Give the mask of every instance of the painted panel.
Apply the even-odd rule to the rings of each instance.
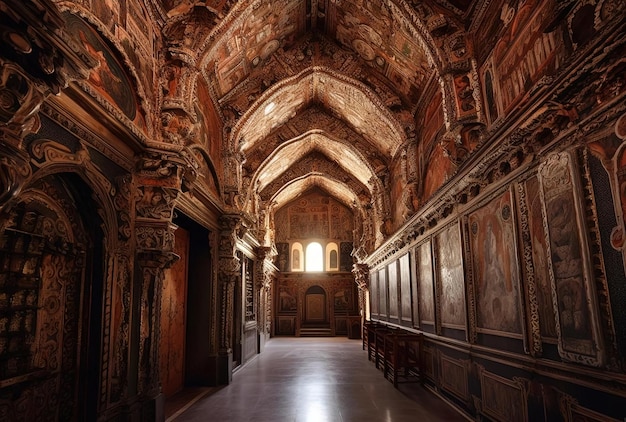
[[[602,365],[604,357],[603,344],[599,331],[598,316],[595,312],[597,306],[594,287],[591,282],[592,276],[589,272],[590,261],[588,256],[587,239],[583,230],[582,211],[579,207],[580,186],[577,177],[575,158],[566,151],[549,157],[539,168],[539,179],[542,187],[543,211],[549,239],[549,268],[551,279],[553,305],[556,309],[556,324],[558,336],[559,354],[566,359],[597,366]]]
[[[436,249],[437,275],[437,296],[440,307],[439,311],[441,316],[441,326],[465,330],[466,326],[465,289],[462,254],[461,237],[458,223],[454,223],[436,235],[435,239]]]
[[[388,310],[387,293],[388,295],[387,286],[387,276],[385,268],[378,270],[378,278],[379,300],[379,313],[381,317],[388,317]]]
[[[291,313],[297,311],[297,289],[295,285],[287,282],[281,279],[278,284],[278,311],[281,313]]]
[[[419,310],[420,322],[423,324],[435,324],[435,312],[433,274],[433,270],[431,241],[423,243],[417,247],[416,253],[418,270],[419,302]]]
[[[412,305],[411,285],[410,257],[408,253],[399,258],[400,282],[400,290],[401,318],[402,320],[410,323],[412,320],[411,303]]]
[[[98,64],[90,73],[88,80],[97,92],[122,111],[131,121],[137,117],[137,104],[132,85],[122,65],[106,42],[96,30],[80,18],[66,12],[64,16],[68,29],[82,44],[90,55]]]
[[[370,297],[370,312],[372,317],[379,317],[379,294],[378,277],[378,273],[374,270],[370,275],[370,285],[369,289]]]
[[[469,214],[468,220],[474,279],[476,311],[476,329],[483,332],[502,335],[522,335],[522,325],[520,295],[520,279],[514,217],[511,191],[507,190],[480,208]]]
[[[398,265],[397,261],[393,261],[392,263],[388,265],[388,274],[389,296],[389,315],[390,319],[396,320],[399,318],[398,299],[398,280],[397,273]]]

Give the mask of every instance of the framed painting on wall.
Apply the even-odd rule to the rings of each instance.
[[[433,269],[431,244],[430,240],[423,243],[416,248],[416,254],[417,280],[419,296],[418,304],[419,306],[419,318],[420,324],[426,324],[435,325],[435,313]]]
[[[395,322],[398,322],[399,317],[398,300],[398,279],[397,275],[398,263],[396,259],[387,266],[388,287],[389,297],[389,318]]]
[[[411,303],[412,303],[411,288],[410,255],[407,253],[399,258],[400,292],[401,320],[406,324],[410,325],[412,321],[412,314]]]
[[[387,279],[386,268],[382,268],[378,270],[378,280],[379,302],[379,316],[382,318],[388,318],[388,303],[387,299],[388,295],[387,288]]]
[[[281,313],[293,313],[297,311],[297,290],[296,285],[287,281],[281,281],[278,286],[278,311]]]
[[[468,214],[469,242],[471,257],[474,300],[474,314],[470,323],[477,332],[519,338],[523,336],[523,323],[520,287],[520,277],[516,227],[512,191],[508,189],[493,196],[485,203],[477,209]]]
[[[461,237],[458,221],[456,221],[435,235],[436,266],[437,276],[436,282],[437,302],[437,307],[440,324],[442,327],[466,330],[466,316],[464,272]]]
[[[539,177],[541,188],[545,229],[548,233],[549,271],[551,282],[553,304],[555,311],[559,354],[563,359],[595,366],[603,366],[605,353],[598,312],[598,301],[593,280],[592,267],[584,221],[585,216],[582,206],[580,178],[576,156],[568,152],[551,154],[539,167]]]
[[[378,274],[376,271],[372,271],[369,276],[370,276],[369,296],[370,300],[370,312],[371,318],[376,319],[379,317],[379,297],[378,278]]]

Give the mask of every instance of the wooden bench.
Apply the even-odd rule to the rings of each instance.
[[[398,331],[387,333],[384,337],[384,376],[392,382],[396,388],[401,377],[406,382],[423,381],[421,376],[422,362],[422,335],[418,333],[413,333]]]

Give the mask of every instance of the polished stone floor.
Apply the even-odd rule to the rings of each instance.
[[[393,422],[416,421],[463,421],[467,420],[432,393],[416,383],[402,385],[397,390],[368,359],[366,352],[362,350],[360,340],[337,338],[274,338],[267,343],[265,350],[245,366],[234,373],[232,384],[222,388],[189,390],[183,393],[193,404],[173,406],[174,400],[166,401],[167,421],[272,422],[290,421],[295,422]]]

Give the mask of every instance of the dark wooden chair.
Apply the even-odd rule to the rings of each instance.
[[[422,335],[417,333],[399,332],[385,334],[384,341],[384,376],[389,379],[396,388],[401,378],[405,382],[412,382],[423,381],[421,376],[422,362]]]

